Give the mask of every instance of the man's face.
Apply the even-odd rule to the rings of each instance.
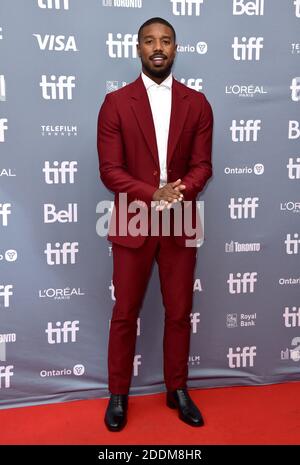
[[[162,79],[168,76],[171,70],[176,54],[177,45],[175,43],[172,31],[168,26],[158,23],[154,23],[144,27],[141,32],[140,42],[137,46],[138,55],[141,59],[143,70],[149,77],[158,78]]]

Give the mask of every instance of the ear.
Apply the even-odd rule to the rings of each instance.
[[[141,56],[140,47],[138,43],[137,44],[136,48],[137,46],[137,53],[140,58]]]

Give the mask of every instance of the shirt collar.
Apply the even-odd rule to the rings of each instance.
[[[147,91],[148,91],[149,88],[153,86],[160,87],[166,87],[169,89],[173,88],[172,87],[173,77],[171,72],[168,77],[160,84],[158,84],[146,75],[145,73],[141,72],[141,76],[142,78]]]

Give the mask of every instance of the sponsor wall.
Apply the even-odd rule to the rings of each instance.
[[[300,189],[300,35],[300,0],[162,0],[1,0],[0,8],[0,384],[2,408],[41,403],[107,396],[107,347],[109,326],[114,299],[111,248],[103,233],[104,220],[111,210],[113,197],[100,182],[96,144],[96,128],[98,112],[105,95],[136,79],[141,69],[136,52],[137,31],[141,23],[153,16],[162,16],[174,24],[178,37],[178,52],[173,74],[178,80],[206,95],[213,108],[215,120],[213,151],[214,174],[199,197],[204,236],[198,251],[194,290],[188,384],[190,388],[266,384],[300,379]],[[161,301],[157,269],[154,268],[138,323],[131,395],[164,391],[162,345],[164,310]]]

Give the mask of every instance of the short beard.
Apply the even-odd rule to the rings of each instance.
[[[141,60],[144,68],[150,76],[152,76],[158,78],[167,78],[171,71],[173,65],[173,61],[171,62],[167,68],[161,69],[154,69],[154,70],[147,65],[143,60]]]

